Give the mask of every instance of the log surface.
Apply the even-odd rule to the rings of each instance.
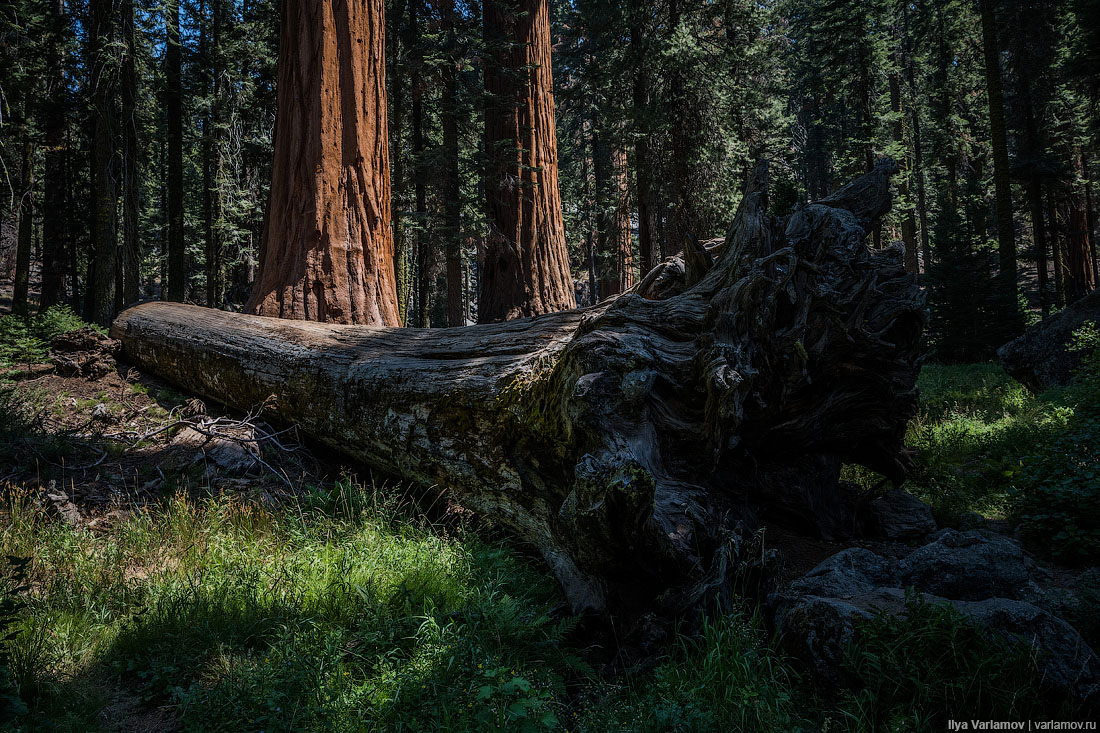
[[[903,265],[900,247],[871,252],[862,242],[868,225],[888,209],[891,162],[886,161],[836,194],[780,220],[767,215],[766,173],[758,169],[724,244],[714,250],[713,265],[687,283],[683,263],[668,262],[631,292],[591,308],[475,327],[424,330],[318,324],[233,314],[178,304],[148,303],[122,313],[111,329],[131,361],[192,391],[245,410],[275,395],[274,411],[314,437],[368,464],[412,480],[446,487],[459,503],[488,517],[537,547],[558,578],[574,610],[677,613],[725,584],[744,537],[765,517],[814,528],[824,536],[844,535],[851,520],[837,482],[842,463],[859,463],[899,481],[909,468],[902,442],[906,423],[916,410],[916,376],[924,318],[923,296]]]

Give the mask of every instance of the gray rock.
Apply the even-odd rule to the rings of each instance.
[[[904,490],[894,489],[870,502],[869,515],[869,522],[875,535],[883,539],[902,540],[918,539],[935,531],[937,526],[930,507]]]
[[[845,599],[868,593],[876,586],[896,586],[898,574],[895,563],[866,549],[860,548],[849,548],[829,557],[805,575],[791,584],[790,591],[797,594],[831,597]]]
[[[951,529],[944,529],[934,535],[931,541],[910,553],[900,564],[900,578],[902,586],[913,586],[919,590],[955,600],[979,600],[995,597],[1019,599],[1033,595],[1039,589],[1033,578],[1039,574],[1033,563],[1016,541],[999,535],[988,535],[976,530],[961,532]]]
[[[846,681],[841,665],[845,649],[855,638],[855,628],[858,621],[872,617],[872,612],[847,601],[835,598],[789,595],[781,598],[777,603],[775,624],[785,651],[808,665],[817,679],[828,684],[841,685]]]
[[[900,616],[905,614],[905,587],[914,586],[926,602],[948,601],[961,612],[1009,640],[1023,640],[1038,649],[1037,664],[1044,686],[1090,704],[1100,703],[1100,660],[1074,628],[1048,611],[1022,599],[1044,598],[1044,592],[1036,581],[1044,576],[1013,539],[974,531],[941,530],[929,542],[897,562],[863,548],[849,548],[828,558],[785,590],[768,598],[774,623],[786,652],[804,661],[819,680],[838,687],[848,683],[842,668],[845,647],[855,639],[858,623],[880,611]]]
[[[1100,659],[1072,626],[1048,612],[1029,603],[1001,598],[992,598],[977,602],[954,602],[955,607],[972,618],[1010,638],[1017,638],[1032,645],[1039,653],[1037,662],[1042,684],[1085,702],[1100,702]]]

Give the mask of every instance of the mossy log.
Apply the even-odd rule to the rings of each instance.
[[[499,523],[538,549],[559,580],[574,611],[677,613],[728,581],[743,535],[768,515],[814,527],[825,536],[842,534],[848,517],[838,479],[842,463],[860,463],[898,482],[909,470],[902,434],[916,407],[916,376],[924,314],[922,296],[897,247],[871,252],[863,242],[869,224],[889,209],[889,160],[832,196],[778,220],[767,214],[766,168],[758,168],[724,244],[693,265],[689,288],[682,259],[666,262],[631,292],[591,308],[473,327],[424,330],[323,324],[249,316],[172,303],[146,303],[122,313],[111,329],[133,363],[194,392],[244,410],[275,396],[272,410],[317,439],[386,472],[447,489],[458,503]]]

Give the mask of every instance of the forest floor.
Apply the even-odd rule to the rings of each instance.
[[[0,711],[8,700],[16,729],[152,731],[451,730],[849,730],[942,728],[943,690],[867,695],[818,690],[797,663],[781,653],[753,608],[728,609],[686,625],[664,656],[632,674],[601,675],[606,651],[566,615],[554,580],[534,554],[446,501],[446,495],[386,481],[344,459],[265,424],[260,416],[221,412],[123,364],[98,378],[60,375],[30,330],[13,335],[0,327],[0,462],[0,554],[8,556],[0,628],[12,634],[0,674]],[[932,505],[941,525],[1011,531],[1013,478],[1023,456],[1068,427],[1074,408],[1059,394],[1032,397],[994,365],[926,366],[920,375],[921,407],[909,430],[909,443],[918,450],[918,468],[906,488]],[[771,528],[762,540],[783,554],[787,577],[797,576],[845,546]],[[1055,568],[1064,584],[1078,591],[1080,629],[1094,645],[1100,640],[1100,573],[1079,565]],[[845,478],[872,488],[879,478],[850,466]],[[903,670],[882,670],[880,676],[919,674],[919,660]],[[1023,688],[1000,691],[1006,699],[1027,698]]]

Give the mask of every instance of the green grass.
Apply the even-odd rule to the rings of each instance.
[[[562,641],[572,622],[551,620],[546,612],[559,600],[552,579],[508,549],[471,538],[461,539],[398,512],[382,495],[352,482],[342,482],[331,491],[320,491],[275,511],[227,498],[192,499],[179,494],[155,508],[136,513],[104,534],[74,529],[47,515],[28,495],[13,491],[8,498],[8,520],[0,540],[4,554],[33,557],[24,628],[11,647],[28,661],[16,677],[32,710],[31,727],[51,721],[63,730],[96,729],[98,710],[123,690],[151,705],[173,704],[185,728],[197,730],[393,730],[403,722],[434,729],[480,729],[486,717],[553,725],[565,682],[585,669]]]
[[[1051,393],[1038,397],[1030,393],[995,364],[943,365],[930,364],[923,367],[918,380],[921,395],[919,411],[909,425],[906,444],[917,450],[916,469],[903,488],[931,504],[940,521],[952,522],[968,512],[976,512],[986,517],[1003,518],[1010,512],[1010,495],[1021,469],[1021,459],[1066,428],[1074,412],[1061,393]]]
[[[839,695],[815,689],[769,637],[760,619],[742,608],[716,610],[683,628],[652,666],[634,674],[601,679],[583,661],[592,658],[572,619],[555,615],[563,600],[546,567],[508,542],[492,541],[458,523],[432,524],[400,487],[376,487],[348,480],[317,487],[278,507],[258,504],[236,496],[199,494],[185,474],[168,472],[176,493],[149,507],[129,510],[106,529],[72,528],[42,504],[40,491],[7,486],[0,507],[0,556],[29,558],[24,592],[15,573],[0,588],[0,628],[15,634],[0,646],[0,730],[12,715],[19,730],[84,731],[108,729],[143,716],[194,731],[398,731],[440,730],[700,731],[941,730],[944,716],[1037,703],[1030,658],[996,645],[942,607],[920,606],[904,621],[880,618],[866,625],[861,642],[849,650],[848,667],[858,686]],[[918,450],[918,469],[907,486],[948,519],[970,511],[1011,516],[1024,458],[1071,427],[1075,406],[1067,392],[1034,398],[991,365],[924,368],[920,413],[910,427],[909,440]],[[0,453],[10,462],[30,451],[54,455],[35,411],[56,408],[56,399],[38,398],[0,389]],[[1094,618],[1095,598],[1074,611],[1084,620]],[[157,398],[184,399],[163,389]]]
[[[8,490],[0,538],[0,554],[32,558],[14,639],[6,645],[12,678],[30,711],[19,718],[23,730],[91,731],[119,723],[110,711],[128,710],[128,715],[164,709],[186,731],[540,730],[605,731],[774,731],[871,730],[880,711],[865,694],[822,698],[778,649],[757,618],[738,610],[712,613],[679,635],[651,670],[604,680],[587,666],[571,619],[555,619],[550,612],[562,599],[546,569],[507,544],[488,541],[459,526],[433,526],[394,489],[376,489],[347,480],[271,509],[227,496],[198,498],[179,493],[100,532],[69,527],[44,510],[28,492]],[[928,649],[908,653],[888,634],[878,646],[888,645],[910,665],[897,674],[916,671],[905,691],[922,690],[921,676],[941,660],[919,661]],[[1035,695],[1029,679],[1023,679],[1004,694]],[[950,702],[968,710],[970,690],[961,686]],[[889,710],[906,710],[906,696],[894,694]],[[990,668],[980,655],[967,669]],[[907,730],[929,729],[932,718]]]

